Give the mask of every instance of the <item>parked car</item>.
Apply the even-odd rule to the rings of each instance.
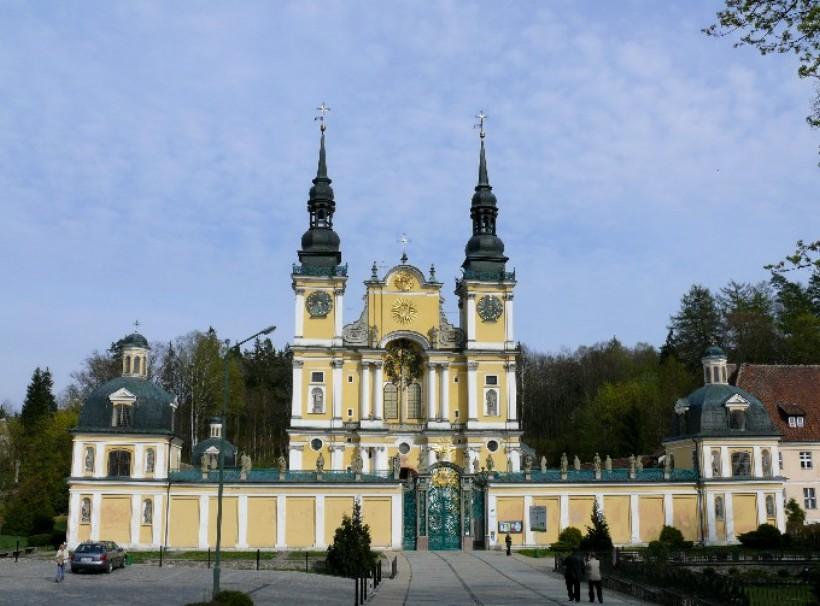
[[[92,570],[109,572],[118,567],[124,567],[126,555],[124,549],[112,541],[87,541],[80,544],[71,554],[70,565],[72,573],[78,573],[84,570]]]

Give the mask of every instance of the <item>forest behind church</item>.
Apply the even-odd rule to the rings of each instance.
[[[555,466],[562,451],[589,462],[595,452],[616,457],[657,452],[669,428],[675,401],[702,384],[700,357],[710,344],[717,342],[726,350],[731,364],[751,363],[820,364],[820,241],[808,244],[799,243],[795,254],[770,267],[771,280],[756,284],[730,282],[716,291],[695,284],[682,296],[679,309],[670,318],[667,341],[659,348],[650,344],[624,345],[615,338],[571,351],[541,353],[523,343],[517,367],[524,441]],[[72,376],[72,384],[56,398],[49,370],[35,369],[19,416],[0,408],[5,430],[0,436],[0,518],[4,532],[27,534],[40,530],[48,517],[67,511],[66,483],[71,457],[71,437],[67,430],[75,425],[82,402],[96,386],[120,374],[119,346],[115,342],[105,351],[91,353]],[[275,349],[269,340],[262,340],[241,351],[231,350],[229,357],[229,407],[226,437],[241,450],[249,453],[256,466],[272,466],[279,452],[286,452],[292,375],[289,351]],[[190,448],[205,435],[209,418],[219,413],[223,397],[223,357],[226,349],[215,329],[193,331],[166,343],[152,343],[150,378],[178,397],[175,431],[184,442],[183,461],[189,461]]]

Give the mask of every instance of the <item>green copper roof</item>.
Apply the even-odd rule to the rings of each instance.
[[[211,447],[215,447],[217,451],[219,451],[221,439],[213,437],[199,441],[192,451],[191,460],[192,466],[197,467],[200,465],[202,454]],[[236,449],[226,438],[225,443],[225,465],[235,465],[236,461]]]
[[[723,358],[727,357],[723,349],[716,345],[713,345],[708,348],[704,354],[704,358],[718,358],[722,357]]]
[[[676,421],[677,429],[675,436],[753,436],[757,435],[774,436],[779,434],[762,402],[753,395],[733,385],[710,383],[697,389],[679,403],[689,407],[684,415],[682,425]],[[735,395],[739,396],[747,402],[745,429],[731,429],[729,423],[729,411],[726,407],[726,402]]]
[[[312,181],[313,185],[310,189],[307,207],[309,214],[309,228],[303,235],[301,241],[301,249],[298,253],[300,263],[311,266],[332,267],[339,265],[341,261],[340,240],[338,235],[333,229],[333,217],[335,210],[334,193],[331,186],[332,181],[327,175],[325,140],[324,130],[322,132],[320,142],[319,158],[316,177]]]
[[[136,332],[133,333],[125,337],[120,341],[120,345],[125,346],[132,346],[144,348],[150,348],[147,339],[142,335]]]
[[[81,410],[76,430],[85,431],[119,433],[157,433],[168,434],[172,433],[173,408],[171,404],[176,398],[154,383],[144,379],[133,377],[118,377],[107,382],[96,388],[87,398]],[[112,427],[113,412],[109,395],[123,388],[137,397],[130,414],[131,424],[127,427]]]

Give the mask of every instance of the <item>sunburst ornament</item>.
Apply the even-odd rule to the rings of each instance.
[[[416,305],[409,300],[404,298],[399,298],[392,304],[392,314],[394,319],[401,324],[410,324],[416,318],[418,311]]]

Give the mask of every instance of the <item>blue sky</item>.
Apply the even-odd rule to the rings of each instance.
[[[328,162],[337,201],[336,226],[350,270],[344,320],[359,316],[362,285],[373,259],[388,266],[399,260],[401,232],[410,236],[409,259],[425,269],[433,262],[446,286],[445,310],[456,311],[452,288],[470,232],[469,203],[477,172],[478,140],[473,114],[486,110],[489,174],[500,204],[499,231],[517,275],[517,335],[532,348],[552,350],[609,339],[660,344],[682,293],[695,281],[716,288],[731,280],[765,280],[764,264],[781,259],[799,238],[813,239],[820,233],[818,146],[820,134],[804,124],[813,89],[797,77],[794,57],[764,57],[701,34],[721,2],[323,2],[3,2],[0,14],[0,399],[19,403],[35,366],[50,366],[61,390],[87,354],[124,335],[137,317],[147,338],[157,342],[212,325],[227,336],[241,338],[275,322],[280,346],[292,335],[292,294],[288,275],[307,222],[304,204],[315,168],[318,139],[314,108],[323,100],[329,103]]]

